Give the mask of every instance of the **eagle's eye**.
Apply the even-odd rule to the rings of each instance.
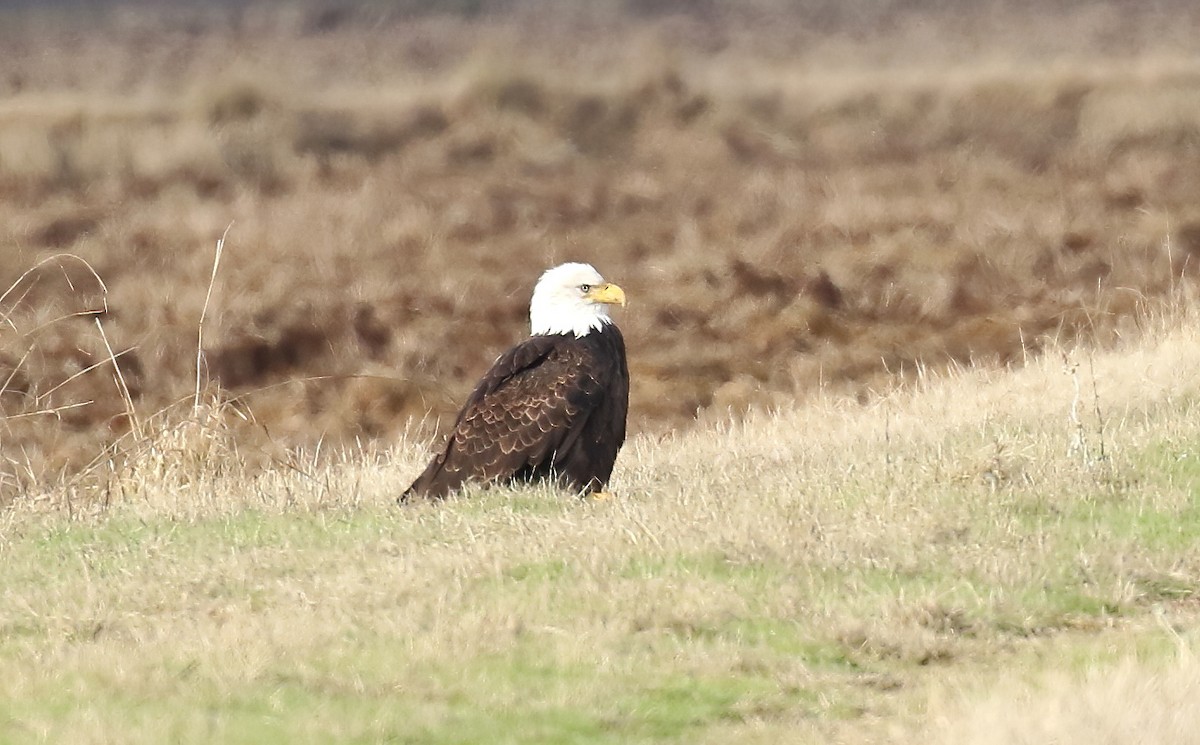
[[[588,284],[582,284],[579,288],[581,292],[585,293],[589,292],[592,288],[592,286]]]

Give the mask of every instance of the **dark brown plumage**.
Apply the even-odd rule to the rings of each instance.
[[[565,264],[545,272],[534,290],[530,313],[533,335],[499,357],[480,381],[459,414],[444,447],[399,499],[402,504],[415,498],[443,499],[470,482],[489,484],[550,480],[580,495],[605,489],[626,434],[629,380],[623,336],[608,316],[609,305],[626,303],[622,289],[606,282],[589,264]]]
[[[579,339],[570,334],[538,335],[529,338],[500,357],[479,383],[461,411],[445,447],[401,497],[402,502],[415,497],[444,498],[470,481],[488,483],[531,482],[550,478],[576,493],[601,491],[607,484],[625,436],[629,380],[623,338],[615,325],[610,324]]]

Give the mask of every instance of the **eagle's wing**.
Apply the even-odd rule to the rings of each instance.
[[[555,469],[560,456],[570,448],[602,394],[600,381],[590,372],[585,348],[559,336],[533,336],[499,357],[472,392],[457,419],[444,448],[400,499],[404,501],[414,496],[442,498],[469,481],[485,482],[546,473]]]

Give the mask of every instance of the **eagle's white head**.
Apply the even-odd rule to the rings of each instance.
[[[573,334],[579,338],[611,322],[607,306],[615,304],[624,306],[626,302],[624,291],[617,285],[605,282],[603,278],[591,265],[582,263],[567,263],[552,268],[543,273],[535,287],[530,305],[531,334]]]

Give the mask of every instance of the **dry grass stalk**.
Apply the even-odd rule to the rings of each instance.
[[[225,229],[221,237],[217,240],[211,274],[197,326],[197,337],[195,383],[193,407],[198,415],[201,405],[201,386],[202,378],[204,341],[203,337],[204,325],[212,293],[220,263],[225,241],[232,226],[232,221]]]

